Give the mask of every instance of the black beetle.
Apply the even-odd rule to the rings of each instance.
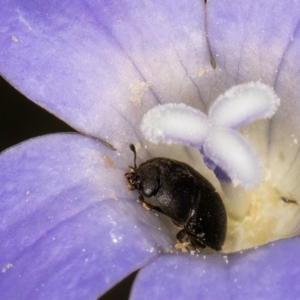
[[[186,238],[195,250],[198,246],[204,248],[207,246],[215,250],[221,250],[225,239],[227,227],[227,217],[224,205],[221,198],[211,183],[195,170],[185,163],[170,159],[157,157],[146,161],[137,167],[136,162],[136,151],[134,145],[130,144],[130,148],[134,155],[134,167],[130,167],[132,171],[125,174],[128,181],[128,188],[132,190],[138,190],[140,195],[139,199],[143,202],[144,207],[148,209],[157,211],[171,218],[172,222],[181,229],[177,234],[177,239],[181,242]],[[144,197],[149,198],[153,196],[158,207],[144,201]]]

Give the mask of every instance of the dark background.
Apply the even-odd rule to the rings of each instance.
[[[54,116],[32,102],[16,90],[0,76],[0,152],[7,148],[19,143],[30,138],[46,134],[60,132],[74,132],[75,130]],[[131,286],[137,272],[135,272],[125,279],[99,299],[104,300],[116,299],[121,300],[127,300],[129,296]]]

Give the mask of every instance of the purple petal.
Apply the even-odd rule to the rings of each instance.
[[[300,85],[298,84],[300,80],[300,24],[295,29],[295,30],[290,42],[287,46],[281,62],[280,69],[276,82],[275,88],[281,98],[281,109],[274,116],[269,132],[269,138],[271,142],[269,144],[269,165],[274,171],[274,178],[284,192],[291,191],[294,197],[299,198],[300,196],[299,174],[300,168],[300,147],[300,121],[299,117],[300,107]]]
[[[51,135],[26,142],[3,153],[0,159],[1,175],[0,180],[2,188],[0,192],[1,232],[0,236],[1,250],[0,266],[2,270],[0,281],[1,299],[89,299],[96,298],[128,274],[146,264],[162,251],[171,245],[170,239],[157,228],[161,225],[154,214],[149,214],[136,203],[134,194],[126,189],[124,157],[117,152],[109,150],[97,141],[75,134]]]
[[[276,84],[277,77],[282,72],[286,72],[281,65],[286,52],[293,45],[295,34],[298,30],[300,17],[300,4],[299,0],[293,1],[282,1],[270,0],[263,3],[259,0],[251,1],[253,0],[244,1],[242,6],[238,0],[226,0],[221,2],[215,1],[208,2],[208,34],[210,43],[217,67],[224,78],[223,77],[224,91],[233,84],[251,81],[261,81],[271,86]],[[294,60],[297,70],[299,67],[298,60]],[[290,16],[285,19],[284,16]]]
[[[250,250],[243,253],[237,253],[229,255],[220,254],[209,255],[201,254],[197,257],[188,254],[176,255],[165,255],[160,257],[141,270],[134,284],[130,299],[133,300],[153,299],[226,299],[230,300],[239,299],[298,299],[300,291],[298,283],[300,279],[300,258],[298,254],[300,245],[300,238],[280,241],[255,249]]]
[[[150,107],[163,102],[180,102],[184,100],[191,104],[201,105],[201,93],[197,85],[199,81],[199,69],[209,67],[209,57],[205,34],[204,2],[198,0],[175,2],[171,0],[163,1],[132,0],[128,1],[75,1],[71,3],[47,1],[42,3],[35,1],[27,2],[15,0],[3,3],[0,13],[0,27],[3,28],[0,38],[0,72],[17,88],[29,97],[79,130],[106,140],[117,147],[123,143],[127,144],[140,138],[135,129],[142,116]]]

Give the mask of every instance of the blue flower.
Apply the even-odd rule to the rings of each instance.
[[[225,299],[295,299],[300,292],[297,282],[300,277],[299,238],[281,240],[258,248],[231,254],[174,254],[175,236],[170,234],[161,218],[143,209],[135,200],[137,196],[127,189],[124,175],[133,159],[127,145],[133,143],[140,145],[139,160],[143,161],[164,151],[165,147],[154,147],[146,143],[139,127],[144,114],[158,103],[185,103],[206,113],[214,100],[232,86],[251,81],[260,81],[273,87],[282,101],[275,116],[268,122],[254,124],[244,132],[254,145],[259,145],[261,157],[278,185],[281,193],[299,198],[299,129],[300,30],[299,26],[300,2],[268,0],[263,3],[257,0],[236,1],[209,1],[207,5],[200,1],[146,0],[104,1],[29,1],[11,0],[2,2],[0,13],[0,73],[25,95],[75,128],[83,134],[56,134],[32,139],[2,153],[0,159],[1,174],[0,207],[0,234],[1,256],[0,290],[2,299],[94,299],[102,294],[134,270],[141,269],[134,284],[131,299],[196,299],[221,297]],[[299,230],[297,226],[291,236],[296,236]]]

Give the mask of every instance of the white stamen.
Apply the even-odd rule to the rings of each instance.
[[[241,185],[245,188],[252,188],[261,182],[263,173],[263,166],[259,158],[251,146],[242,135],[233,129],[221,128],[216,128],[210,132],[210,133],[206,139],[203,148],[204,153],[231,178],[233,185]]]
[[[216,125],[232,128],[238,128],[253,121],[264,118],[270,118],[275,112],[280,104],[280,100],[272,89],[268,86],[260,82],[252,82],[235,86],[234,86],[228,90],[222,95],[218,97],[211,107],[209,113],[210,118]]]
[[[141,127],[141,129],[146,139],[156,144],[160,142],[167,143],[172,143],[183,144],[195,147],[201,146],[209,130],[209,122],[207,116],[200,111],[188,106],[184,104],[175,104],[171,103],[169,104],[157,106],[150,110],[144,115]]]
[[[144,135],[150,142],[157,143],[173,143],[182,144],[198,148],[208,158],[213,162],[229,176],[234,185],[238,184],[245,188],[252,188],[262,180],[263,170],[263,166],[258,156],[251,146],[239,132],[234,129],[258,119],[271,117],[275,112],[279,105],[280,101],[271,87],[259,82],[250,82],[250,83],[234,86],[218,98],[211,108],[208,117],[200,111],[182,104],[169,104],[157,106],[152,109],[145,114],[142,121],[141,129]]]

